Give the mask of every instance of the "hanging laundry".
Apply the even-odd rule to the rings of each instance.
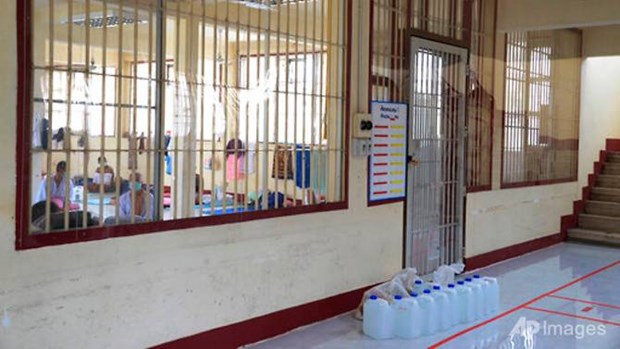
[[[278,179],[294,179],[293,172],[292,151],[288,147],[284,146],[278,146],[274,153],[274,157],[272,167],[272,172],[271,177]]]
[[[295,178],[296,186],[300,188],[310,188],[310,169],[311,155],[310,148],[302,146],[301,144],[296,145],[295,162],[296,168]]]
[[[245,175],[251,174],[255,173],[256,163],[256,155],[255,146],[250,145],[243,162],[242,161],[242,165],[241,172]]]
[[[146,149],[146,138],[144,134],[144,132],[142,132],[140,136],[138,138],[138,146],[139,154],[141,155]]]
[[[49,121],[38,113],[35,113],[33,119],[32,149],[47,149],[48,145],[48,133]]]
[[[312,158],[311,167],[312,169],[310,177],[311,177],[311,186],[314,192],[319,195],[325,195],[326,191],[327,173],[327,151],[323,150],[315,150]]]
[[[169,131],[167,131],[164,137],[164,149],[166,149],[165,153],[163,154],[166,156],[168,156],[168,150],[170,146],[172,138],[171,136],[171,132]]]
[[[171,155],[165,155],[165,168],[166,174],[171,175],[172,175],[172,159]]]
[[[129,134],[128,139],[129,144],[128,159],[128,163],[127,168],[130,170],[137,170],[138,165],[137,156],[137,140],[135,135],[131,134]]]

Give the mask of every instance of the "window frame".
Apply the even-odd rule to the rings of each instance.
[[[343,94],[344,100],[342,113],[343,141],[342,147],[343,159],[342,174],[343,178],[342,201],[304,206],[297,206],[259,211],[235,213],[223,215],[166,220],[138,224],[85,228],[42,234],[30,234],[31,158],[30,160],[31,144],[33,80],[33,40],[32,15],[33,7],[32,0],[17,1],[16,9],[17,67],[17,82],[16,169],[15,224],[15,250],[25,250],[60,245],[155,233],[229,224],[303,214],[318,213],[339,210],[347,210],[349,206],[349,151],[351,100],[352,20],[353,0],[343,0],[343,44],[344,48],[343,67]]]
[[[503,62],[504,66],[503,71],[503,93],[502,97],[503,101],[502,109],[501,113],[502,117],[501,162],[500,175],[500,189],[512,189],[542,186],[576,182],[578,179],[578,171],[567,177],[551,179],[547,179],[527,180],[515,182],[510,182],[505,180],[505,173],[507,125],[508,112],[506,106],[507,76],[508,66],[509,32],[504,35],[504,57]],[[526,154],[525,149],[529,147],[538,146],[547,146],[549,145],[540,140],[540,124],[541,126],[540,112],[536,113],[539,124],[539,128],[531,128],[529,118],[525,119],[521,132],[527,135],[522,145],[524,157]],[[526,83],[525,89],[529,97],[533,85],[529,79],[531,75],[531,69],[528,64],[525,83]],[[529,137],[535,130],[538,134],[539,139],[536,145],[530,144]],[[550,84],[553,83],[553,56],[550,54],[550,73],[549,78]],[[530,43],[528,40],[526,49],[529,55],[535,51],[530,48]],[[553,96],[553,86],[550,85],[550,95]],[[528,108],[527,115],[533,113]],[[530,55],[527,59],[531,59]]]

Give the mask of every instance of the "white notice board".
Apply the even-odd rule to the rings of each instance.
[[[370,202],[400,199],[405,197],[407,167],[406,166],[407,142],[407,127],[408,105],[402,103],[380,102],[374,101],[371,105],[371,110],[373,126],[372,135],[372,149],[369,167],[369,178]]]

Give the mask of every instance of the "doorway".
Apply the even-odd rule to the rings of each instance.
[[[409,141],[409,153],[410,159],[407,176],[406,234],[405,266],[417,268],[420,275],[429,274],[441,265],[461,262],[463,258],[464,205],[465,185],[464,173],[465,156],[466,74],[468,53],[466,49],[412,36],[411,41]]]

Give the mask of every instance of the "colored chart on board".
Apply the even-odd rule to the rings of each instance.
[[[380,102],[372,102],[371,112],[373,124],[372,137],[372,149],[369,168],[370,176],[370,201],[379,201],[404,198],[406,193],[406,180],[407,168],[406,164],[407,144],[407,125],[408,105],[400,103]]]

